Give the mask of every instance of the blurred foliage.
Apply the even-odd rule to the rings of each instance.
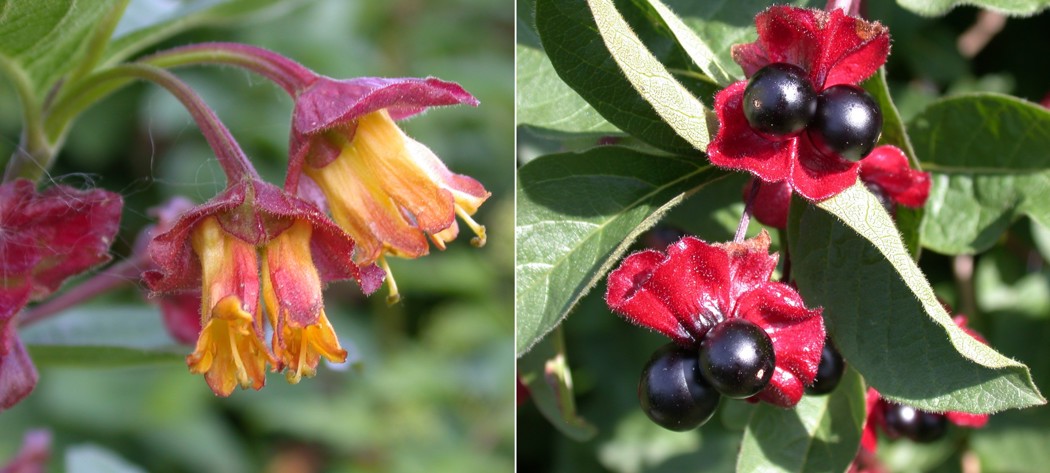
[[[57,366],[37,359],[41,381],[30,398],[0,416],[0,464],[15,454],[27,429],[49,427],[55,438],[50,471],[76,464],[76,471],[154,471],[292,472],[511,471],[514,451],[512,262],[513,230],[513,5],[507,0],[465,0],[365,2],[295,1],[249,23],[194,30],[168,40],[151,50],[200,41],[240,41],[274,49],[328,76],[434,76],[459,83],[478,98],[482,106],[438,109],[402,124],[408,134],[431,148],[453,171],[477,177],[493,195],[474,217],[488,228],[488,246],[474,250],[464,237],[423,259],[391,262],[403,296],[401,304],[387,308],[382,292],[366,300],[353,284],[335,284],[326,291],[326,310],[354,363],[320,369],[317,376],[290,387],[280,375],[271,375],[263,391],[237,391],[228,399],[215,398],[201,376],[191,375],[181,361],[128,367]],[[121,193],[127,201],[115,254],[125,255],[142,227],[151,221],[146,210],[177,194],[202,202],[221,190],[223,178],[214,157],[182,106],[158,86],[133,84],[86,112],[75,124],[50,179],[75,185],[89,183]],[[209,66],[176,70],[216,110],[268,181],[283,182],[291,106],[288,96],[267,81],[239,70]],[[156,306],[146,305],[136,287],[93,301],[92,310],[115,309],[129,317],[158,317]],[[9,154],[17,143],[20,127],[17,106],[0,107],[0,153]],[[2,104],[16,103],[8,84],[0,85]],[[160,331],[159,323],[137,324]]]

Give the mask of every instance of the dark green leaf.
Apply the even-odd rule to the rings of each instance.
[[[558,325],[573,307],[611,268],[635,238],[658,221],[668,209],[680,202],[685,196],[726,174],[710,167],[702,157],[688,158],[651,155],[620,147],[601,147],[579,154],[562,154],[540,157],[520,168],[518,175],[516,249],[516,307],[517,349],[519,357],[548,332]]]
[[[84,308],[72,310],[32,325],[20,331],[20,335],[27,346],[35,362],[42,364],[95,366],[117,366],[164,362],[182,362],[185,355],[189,353],[189,347],[177,346],[167,333],[156,309],[143,306],[137,307]]]
[[[918,14],[928,16],[936,16],[943,15],[955,7],[963,5],[979,7],[1012,15],[1027,16],[1034,14],[1050,6],[1050,1],[1046,0],[896,0],[901,6]]]
[[[992,94],[974,94],[950,98],[933,103],[909,123],[908,130],[924,170],[933,172],[932,187],[921,229],[922,245],[943,253],[954,254],[980,252],[990,247],[1015,219],[1026,214],[1044,225],[1050,225],[1050,199],[1045,198],[1050,185],[1050,111],[1031,103],[1007,96]]]
[[[805,395],[794,409],[784,409],[761,403],[752,414],[745,431],[736,471],[741,472],[814,472],[845,471],[854,458],[859,445],[866,416],[865,387],[861,377],[853,369],[848,369],[837,388],[830,394],[819,396]]]
[[[709,128],[717,128],[704,105],[676,80],[666,68],[649,50],[618,11],[611,0],[588,0],[597,28],[614,60],[633,87],[653,108],[662,120],[695,149],[705,152],[710,139]]]
[[[666,123],[647,101],[640,96],[612,57],[602,38],[588,5],[585,0],[538,0],[536,25],[546,52],[554,68],[563,81],[571,87],[613,125],[653,146],[678,153],[695,153],[695,149]],[[625,13],[637,15],[635,9],[628,9]],[[640,35],[645,35],[645,31],[635,31]],[[641,20],[640,25],[645,26],[647,22]]]
[[[517,366],[520,379],[529,389],[529,397],[548,421],[564,434],[578,441],[584,441],[593,437],[597,432],[595,428],[577,414],[571,373],[568,362],[563,338],[559,330],[550,335],[519,360]]]
[[[925,277],[908,254],[891,219],[874,196],[859,184],[816,206],[795,202],[789,224],[793,275],[808,305],[822,306],[828,331],[845,358],[885,397],[931,411],[957,411],[985,413],[1046,403],[1032,382],[1028,368],[969,336],[955,325],[937,299]]]
[[[671,31],[675,38],[697,66],[710,78],[716,83],[724,87],[735,81],[739,74],[739,68],[734,69],[722,64],[709,45],[692,30],[688,27],[684,21],[659,0],[649,0],[648,2]]]
[[[621,132],[606,120],[558,77],[546,55],[542,51],[518,44],[517,49],[516,69],[517,92],[516,96],[518,125],[528,125],[548,130],[570,133],[612,134]]]

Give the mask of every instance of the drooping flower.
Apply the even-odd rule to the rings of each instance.
[[[100,189],[80,190],[59,184],[38,192],[31,181],[20,179],[0,185],[0,411],[9,408],[29,394],[36,384],[38,375],[15,329],[15,316],[31,301],[42,300],[56,290],[66,279],[110,260],[109,248],[119,227],[122,200],[119,195]]]
[[[749,77],[768,64],[785,63],[800,67],[807,74],[813,88],[818,94],[825,89],[840,84],[855,85],[873,74],[885,61],[889,51],[889,33],[881,24],[847,16],[840,10],[826,11],[785,6],[774,6],[756,15],[757,42],[733,46],[731,55]],[[717,166],[748,171],[768,183],[784,182],[795,192],[810,200],[823,200],[839,193],[855,182],[859,165],[838,156],[828,156],[817,150],[805,132],[786,139],[771,139],[754,132],[743,113],[743,97],[747,82],[739,81],[728,86],[715,96],[715,110],[721,125],[707,150],[710,161]]]
[[[776,359],[773,377],[769,385],[755,398],[782,407],[792,407],[799,401],[807,384],[812,384],[819,363],[825,335],[821,309],[808,309],[795,289],[786,284],[769,281],[778,259],[776,254],[769,254],[769,236],[763,232],[756,237],[741,243],[709,244],[693,237],[685,237],[667,248],[666,253],[653,250],[645,250],[628,256],[609,277],[606,301],[611,309],[633,323],[660,332],[682,346],[698,347],[706,332],[722,321],[735,318],[744,318],[763,328],[772,340]]]
[[[308,196],[323,193],[322,207],[327,208],[338,225],[357,242],[353,260],[362,265],[377,262],[386,269],[385,254],[413,259],[429,252],[428,240],[441,249],[458,234],[457,215],[478,235],[471,243],[481,247],[485,240],[485,229],[470,218],[490,194],[473,178],[453,173],[425,146],[406,136],[394,122],[420,113],[432,106],[460,104],[477,105],[478,101],[458,85],[432,78],[416,79],[359,78],[341,81],[320,77],[297,95],[293,118],[289,170],[285,188]],[[391,285],[392,299],[397,298],[396,287]]]
[[[382,282],[382,271],[374,266],[359,267],[351,259],[354,242],[314,206],[265,182],[246,177],[203,205],[183,214],[170,230],[155,237],[150,245],[150,253],[159,268],[143,275],[151,290],[158,294],[201,290],[201,330],[194,352],[186,358],[191,371],[203,374],[214,393],[227,397],[237,385],[259,389],[264,385],[267,363],[277,371],[288,369],[288,379],[295,383],[304,375],[312,375],[321,356],[338,363],[346,358],[323,311],[322,284],[339,279],[356,279],[365,293],[374,292]],[[264,300],[274,332],[271,350],[265,338]]]
[[[51,455],[52,435],[50,431],[43,429],[29,431],[25,434],[21,448],[15,457],[11,458],[6,465],[0,465],[0,473],[43,473],[48,471],[48,460]]]
[[[867,157],[859,162],[860,166],[859,175],[861,180],[892,214],[897,204],[909,207],[922,207],[928,198],[931,182],[930,173],[915,170],[909,167],[907,156],[898,148],[890,145],[877,146]],[[761,223],[776,228],[786,228],[790,204],[791,188],[785,181],[773,183],[762,182],[752,204],[753,215]],[[745,187],[744,195],[748,194],[751,187],[757,181],[753,178]]]

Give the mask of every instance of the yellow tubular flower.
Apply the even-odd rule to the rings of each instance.
[[[266,364],[275,362],[262,340],[262,328],[258,305],[258,278],[257,253],[253,246],[226,232],[214,217],[205,218],[192,232],[191,244],[200,261],[203,284],[202,293],[202,330],[193,353],[186,358],[191,372],[204,374],[207,382],[214,392],[221,396],[228,396],[238,384],[243,388],[260,389],[265,383]]]
[[[287,229],[277,236],[266,245],[263,253],[262,282],[263,298],[274,330],[273,351],[282,369],[286,369],[286,376],[290,383],[298,383],[303,376],[313,376],[321,356],[336,363],[345,361],[347,352],[341,348],[332,327],[324,313],[320,277],[312,259],[310,247],[312,228],[307,221],[297,220]]]

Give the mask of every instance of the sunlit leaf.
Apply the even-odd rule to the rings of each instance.
[[[520,168],[518,175],[516,244],[516,307],[517,351],[519,356],[560,323],[573,307],[612,267],[636,237],[659,220],[667,210],[678,203],[687,195],[726,174],[707,165],[706,160],[644,154],[638,151],[617,147],[600,147],[578,154],[569,153],[539,157]]]
[[[885,397],[931,411],[959,411],[985,413],[1046,403],[1033,383],[1027,367],[1002,355],[959,329],[937,299],[930,285],[905,248],[890,217],[875,197],[859,184],[816,206],[797,203],[793,205],[789,228],[793,276],[807,303],[822,306],[828,332],[847,361],[864,376],[865,380]]]

